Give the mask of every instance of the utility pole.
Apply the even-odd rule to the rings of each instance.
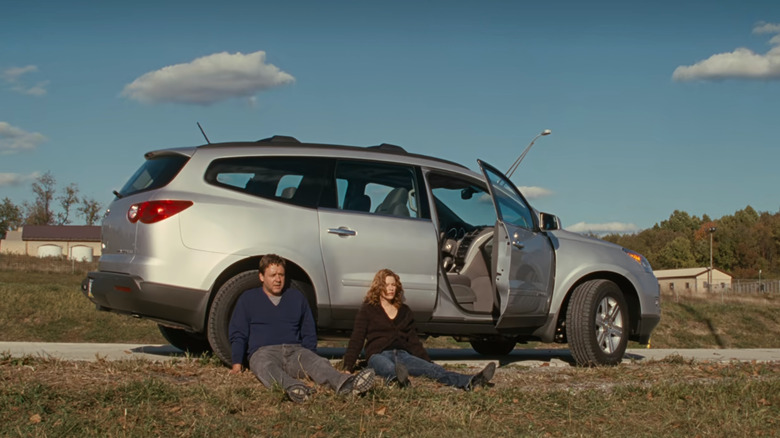
[[[708,230],[710,234],[710,261],[708,273],[708,292],[712,293],[712,281],[713,259],[713,235],[716,230],[716,227],[710,227]]]

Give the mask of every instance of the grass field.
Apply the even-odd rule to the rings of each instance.
[[[96,311],[94,305],[81,293],[80,284],[87,271],[95,268],[96,264],[83,263],[73,264],[67,261],[2,255],[0,259],[0,333],[0,339],[8,341],[79,342],[113,342],[166,343],[155,323],[126,316]]]
[[[154,322],[97,311],[92,303],[80,292],[80,284],[87,271],[96,267],[95,263],[73,263],[63,260],[1,255],[0,260],[0,339],[7,341],[151,343],[166,343]],[[661,348],[780,348],[780,295],[756,295],[726,296],[722,303],[719,295],[711,299],[663,297],[661,322],[652,335],[650,347]],[[468,347],[468,343],[457,343],[446,337],[426,340],[428,348],[455,347]],[[524,347],[552,348],[560,345],[531,343]]]
[[[28,357],[16,358],[0,353],[0,436],[312,436],[419,436],[423,437],[510,436],[777,436],[780,424],[780,363],[726,363],[690,362],[676,356],[655,362],[632,363],[603,368],[501,366],[494,379],[494,386],[467,394],[423,379],[413,379],[413,387],[404,391],[378,385],[363,398],[338,397],[323,388],[304,406],[287,402],[280,391],[266,389],[249,373],[233,376],[214,358],[179,359],[166,364],[141,361],[69,362]],[[80,281],[92,265],[2,256],[0,260],[0,340],[20,341],[165,343],[154,323],[96,311],[79,290]],[[651,339],[651,348],[780,348],[780,304],[774,296],[725,297],[723,304],[719,298],[711,300],[664,297],[662,321]],[[463,346],[443,338],[425,341],[430,347]],[[550,348],[549,344],[526,346]]]
[[[0,436],[90,436],[113,437],[181,436],[192,437],[231,436],[382,437],[386,436],[447,437],[500,436],[614,436],[647,437],[668,436],[691,437],[776,436],[780,423],[780,364],[724,364],[690,363],[672,358],[661,362],[623,365],[609,368],[541,368],[501,367],[496,375],[494,387],[466,393],[422,379],[413,379],[413,387],[402,390],[378,385],[363,398],[340,397],[322,388],[310,402],[300,405],[285,401],[281,391],[265,389],[249,372],[230,377],[225,368],[210,361],[184,360],[172,363],[124,362],[68,362],[0,357]]]

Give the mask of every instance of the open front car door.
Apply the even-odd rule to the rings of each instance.
[[[513,328],[539,326],[544,323],[549,308],[554,282],[554,250],[548,237],[540,230],[534,212],[514,185],[502,173],[483,161],[477,160],[488,184],[493,203],[497,213],[492,260],[493,277],[498,298],[500,314],[496,326],[499,329],[511,330]]]

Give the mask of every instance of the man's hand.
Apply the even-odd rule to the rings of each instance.
[[[238,374],[242,372],[242,365],[240,364],[233,364],[231,370],[230,368],[229,374]]]

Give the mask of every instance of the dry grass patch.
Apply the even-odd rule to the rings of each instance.
[[[359,398],[337,396],[327,389],[320,389],[312,400],[300,406],[286,400],[281,391],[266,389],[249,373],[229,377],[225,368],[209,360],[184,360],[162,363],[139,361],[103,362],[68,362],[41,359],[0,357],[0,435],[5,436],[310,436],[449,436],[601,436],[609,434],[624,436],[749,436],[772,436],[777,429],[780,416],[780,363],[698,363],[676,359],[606,368],[539,368],[501,367],[496,375],[494,387],[467,393],[418,377],[408,391],[384,387],[379,382],[367,396]]]

